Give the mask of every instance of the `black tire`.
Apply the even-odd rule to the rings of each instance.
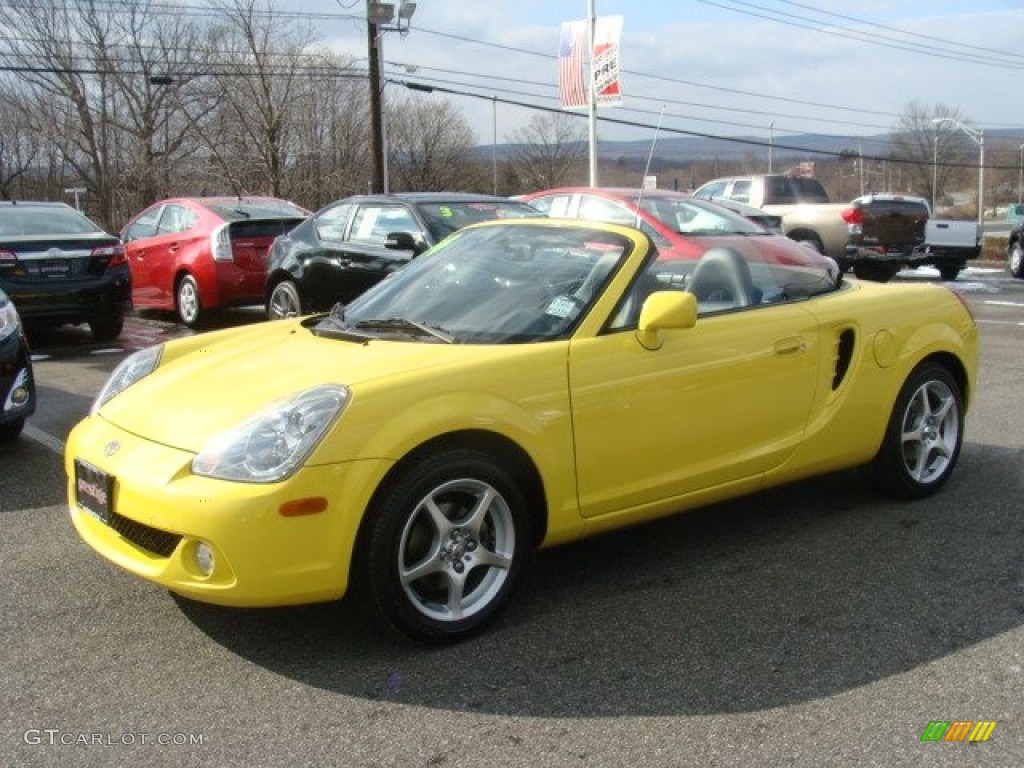
[[[886,263],[862,262],[855,262],[853,268],[854,275],[859,279],[885,283],[892,279],[899,272],[900,266]]]
[[[185,274],[179,280],[175,294],[175,304],[180,321],[187,326],[193,328],[198,327],[201,323],[203,312],[197,283],[191,275]]]
[[[402,473],[377,502],[359,539],[357,585],[370,606],[394,628],[413,639],[428,645],[459,640],[477,631],[494,618],[507,603],[530,545],[526,502],[514,479],[488,455],[462,448],[426,457]],[[475,508],[479,513],[476,520],[470,515]]]
[[[108,315],[95,318],[89,321],[90,330],[93,336],[97,341],[104,342],[116,340],[120,335],[123,329],[124,323],[124,316],[120,313]]]
[[[20,417],[12,421],[0,425],[0,443],[13,441],[19,436],[23,429],[25,424],[25,417]]]
[[[963,395],[959,384],[946,367],[933,362],[924,362],[914,369],[904,384],[893,408],[881,448],[868,468],[868,476],[881,490],[902,498],[919,499],[933,494],[945,483],[955,467],[961,449],[964,426]]]
[[[960,264],[944,264],[942,265],[938,265],[938,267],[942,280],[949,282],[955,281],[959,273],[964,266]]]
[[[280,282],[274,287],[268,300],[266,310],[269,319],[274,320],[304,315],[301,299],[296,286],[294,282],[286,279]]]
[[[1019,239],[1009,248],[1008,259],[1008,269],[1013,276],[1020,279],[1024,279],[1024,247]]]

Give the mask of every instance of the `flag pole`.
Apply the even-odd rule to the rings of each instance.
[[[587,69],[589,81],[588,90],[589,144],[589,187],[598,187],[597,148],[596,93],[596,81],[594,75],[594,47],[596,35],[596,19],[595,0],[588,0],[588,69]]]

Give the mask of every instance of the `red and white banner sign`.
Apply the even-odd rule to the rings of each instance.
[[[597,106],[622,106],[622,100],[620,74],[620,40],[623,21],[623,16],[612,16],[610,17],[597,17],[596,22],[593,56],[593,73]]]
[[[590,58],[596,103],[599,106],[620,106],[622,102],[620,74],[620,42],[623,20],[622,16],[598,17],[595,22],[593,51]],[[568,109],[586,107],[589,103],[588,81],[585,74],[587,65],[586,48],[588,22],[584,20],[562,23],[559,46],[558,78],[562,107]]]

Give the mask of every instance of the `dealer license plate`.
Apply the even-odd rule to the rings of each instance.
[[[41,277],[50,279],[54,278],[61,279],[69,277],[71,273],[71,266],[69,260],[43,260],[38,267],[39,273]]]
[[[79,459],[75,459],[74,463],[75,473],[75,497],[78,505],[89,512],[102,522],[109,525],[113,506],[114,477],[100,469]]]

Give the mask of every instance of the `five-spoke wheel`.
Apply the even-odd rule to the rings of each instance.
[[[295,317],[302,314],[301,300],[294,282],[290,280],[283,280],[274,287],[267,304],[267,312],[269,319],[274,320]]]
[[[892,412],[883,444],[870,469],[873,477],[887,490],[903,497],[921,498],[934,492],[947,480],[957,461],[963,438],[963,395],[959,384],[946,368],[936,363],[926,362],[915,369],[905,383]]]
[[[1020,278],[1024,278],[1024,247],[1018,239],[1010,249],[1008,256],[1008,266],[1009,270],[1014,277]]]
[[[202,309],[197,282],[190,274],[184,274],[179,281],[176,293],[176,305],[180,321],[190,327],[198,326],[202,312]]]
[[[382,500],[362,537],[364,571],[361,575],[372,603],[392,625],[410,637],[427,643],[458,639],[481,627],[503,607],[516,579],[529,538],[524,499],[514,479],[487,455],[469,450],[456,450],[428,457],[404,472]]]

